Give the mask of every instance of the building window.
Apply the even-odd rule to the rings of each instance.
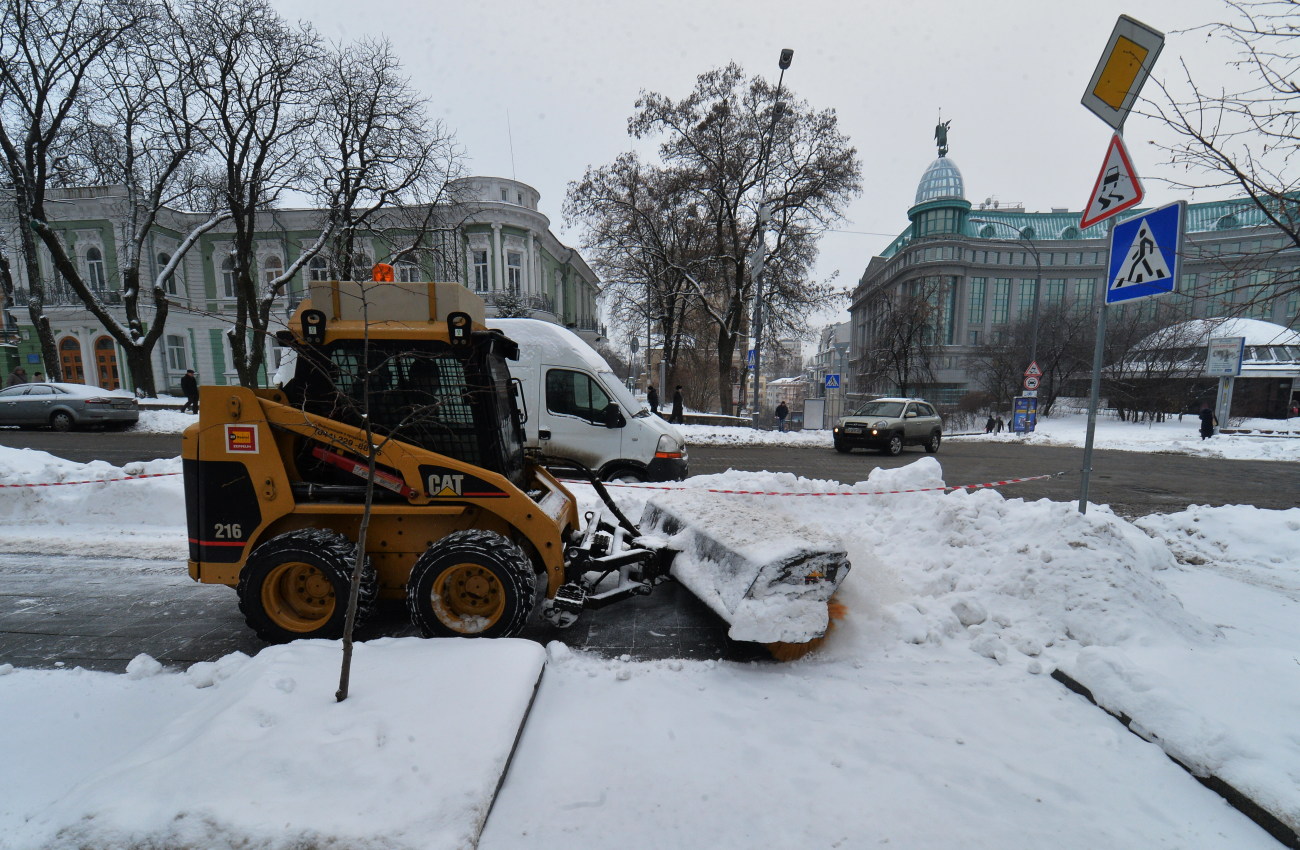
[[[1095,299],[1096,280],[1091,278],[1075,279],[1073,296],[1075,312],[1080,313],[1090,309]]]
[[[971,346],[979,346],[980,330],[968,330],[968,344]]]
[[[1018,291],[1017,319],[1023,319],[1027,317],[1031,314],[1036,292],[1037,286],[1035,281],[1031,279],[1019,279]]]
[[[473,250],[472,253],[474,288],[477,291],[483,292],[489,290],[489,281],[488,250]]]
[[[395,277],[398,282],[419,282],[421,279],[419,267],[410,260],[398,262],[395,266]]]
[[[262,264],[263,270],[263,281],[269,287],[273,284],[276,279],[282,275],[283,271],[283,261],[277,256],[272,255],[265,258]]]
[[[1045,292],[1044,294],[1049,304],[1054,305],[1059,305],[1064,298],[1065,290],[1065,279],[1049,279],[1046,284]]]
[[[505,188],[500,188],[500,200],[503,202],[508,202],[508,190]]]
[[[169,276],[164,285],[166,294],[171,295],[178,295],[178,278],[180,269],[178,267],[171,276]],[[155,277],[163,272],[161,271],[166,268],[171,259],[169,254],[162,252],[157,255],[156,259],[157,271]]]
[[[220,270],[222,281],[222,293],[224,298],[231,299],[236,298],[235,276],[233,259],[226,257],[221,264]]]
[[[995,280],[992,302],[991,319],[994,324],[1005,324],[1009,319],[1010,279],[1000,278]]]
[[[514,293],[520,293],[522,278],[522,254],[519,252],[507,252],[506,258],[507,262],[508,281],[508,290]]]
[[[85,254],[87,273],[87,284],[92,291],[101,294],[105,292],[107,288],[106,275],[102,252],[96,247],[90,247]]]
[[[166,338],[166,351],[168,367],[171,372],[178,373],[184,372],[188,368],[185,343],[185,338],[180,335],[168,334]]]
[[[968,325],[983,325],[985,316],[986,279],[981,277],[971,279],[968,289]]]
[[[328,279],[328,265],[325,259],[319,256],[311,258],[308,264],[307,277],[308,281],[323,281]]]

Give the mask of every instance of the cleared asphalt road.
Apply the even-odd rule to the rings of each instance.
[[[1274,510],[1300,506],[1300,463],[1224,460],[1169,453],[1096,450],[1094,454],[1089,503],[1108,504],[1117,512],[1127,516],[1180,510],[1189,505],[1249,504]],[[1083,449],[1038,446],[978,437],[946,440],[937,456],[949,485],[973,484],[1064,472],[1062,477],[1001,488],[1005,496],[1078,501]],[[691,446],[690,463],[693,474],[722,472],[730,468],[789,472],[810,478],[852,483],[866,479],[873,468],[896,468],[926,456],[919,448],[908,448],[898,458],[859,450],[845,456],[827,448]],[[180,435],[89,432],[62,433],[0,429],[0,445],[34,448],[78,462],[101,459],[118,466],[135,461],[177,457],[180,453]]]

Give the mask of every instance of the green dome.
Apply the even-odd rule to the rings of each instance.
[[[964,182],[960,171],[954,162],[945,156],[940,156],[930,164],[923,175],[917,188],[914,205],[942,199],[951,199],[964,200]]]

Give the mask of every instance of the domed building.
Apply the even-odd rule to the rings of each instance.
[[[1082,376],[1076,357],[1066,374],[1057,355],[1063,344],[1053,329],[1068,325],[1090,338],[1108,273],[1109,221],[1080,229],[1081,212],[1060,208],[1035,213],[975,192],[985,200],[972,205],[963,172],[948,154],[946,125],[939,125],[939,155],[921,172],[905,229],[877,256],[871,258],[851,297],[848,391],[853,396],[906,394],[921,396],[940,405],[955,405],[971,393],[987,394],[998,406],[1008,406],[1034,353],[1043,371],[1039,400],[1077,391],[1090,370],[1090,347]],[[1248,198],[1187,204],[1187,242],[1176,292],[1108,308],[1111,328],[1151,327],[1211,316],[1235,316],[1293,326],[1300,322],[1300,288],[1294,284],[1300,251]],[[1146,208],[1127,211],[1125,217],[1147,212]],[[1007,349],[1024,346],[1023,357]],[[990,365],[999,353],[1006,362]]]

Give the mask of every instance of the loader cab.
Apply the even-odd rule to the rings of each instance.
[[[512,343],[499,334],[475,333],[468,347],[458,348],[438,340],[339,339],[324,345],[299,347],[295,377],[283,388],[291,403],[311,413],[361,427],[367,418],[376,433],[500,473],[518,486],[524,485],[523,436],[506,357],[514,352]]]

